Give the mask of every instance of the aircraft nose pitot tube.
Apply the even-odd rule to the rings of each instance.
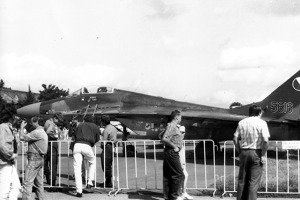
[[[22,107],[17,110],[17,115],[21,117],[32,117],[40,114],[40,104],[42,103],[38,102],[40,103],[36,103]]]

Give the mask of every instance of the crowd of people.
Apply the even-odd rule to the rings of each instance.
[[[66,126],[62,115],[58,113],[53,115],[50,119],[46,120],[38,116],[33,117],[28,121],[18,118],[16,109],[14,105],[6,104],[8,105],[1,105],[0,112],[0,199],[17,199],[22,192],[22,199],[33,199],[32,191],[34,191],[37,199],[44,199],[44,177],[47,184],[51,186],[50,191],[56,192],[56,183],[58,160],[58,143],[56,141],[60,138],[65,137],[64,135],[67,129],[73,142],[71,148],[73,152],[73,164],[75,177],[76,193],[76,197],[82,197],[82,179],[85,169],[83,159],[88,162],[88,178],[86,188],[86,192],[90,192],[94,184],[95,164],[96,158],[92,148],[100,139],[101,134],[100,129],[94,122],[93,116],[89,115],[84,116],[83,121],[79,123],[78,116],[75,116],[71,123],[72,126]],[[101,156],[101,160],[105,163],[105,167],[102,163],[102,168],[105,174],[105,182],[100,184],[105,187],[112,187],[112,161],[113,151],[112,149],[116,142],[117,134],[117,130],[110,123],[110,117],[105,114],[102,118],[104,126],[102,134],[102,140],[105,146],[102,146],[105,155]],[[18,153],[18,145],[21,141],[28,143],[27,158],[27,164],[25,169],[24,180],[23,184],[21,185],[16,166],[16,161]]]
[[[44,199],[44,179],[43,175],[45,175],[47,184],[55,187],[56,183],[58,160],[58,146],[56,142],[67,128],[61,124],[64,120],[62,114],[55,114],[44,123],[44,119],[38,116],[32,117],[29,123],[18,118],[16,110],[13,105],[7,105],[0,108],[0,189],[0,199],[17,199],[22,191],[22,199],[32,199],[33,185],[37,199]],[[75,177],[76,193],[76,197],[82,197],[83,189],[82,177],[84,176],[83,168],[85,168],[82,160],[86,160],[88,164],[87,168],[88,173],[85,191],[90,192],[94,184],[95,165],[96,159],[93,149],[94,145],[100,140],[102,134],[101,147],[103,149],[101,157],[102,168],[104,172],[104,182],[99,185],[106,188],[113,187],[112,173],[113,151],[117,138],[117,129],[111,123],[109,115],[102,115],[101,121],[104,128],[101,134],[100,128],[94,123],[93,116],[87,114],[80,123],[77,116],[74,117],[69,127],[69,134],[72,138],[73,164]],[[262,168],[264,160],[264,156],[268,148],[267,143],[270,136],[266,122],[261,119],[262,111],[259,106],[253,105],[249,110],[250,117],[240,121],[236,130],[233,140],[237,150],[240,154],[240,166],[237,199],[256,199],[257,191],[262,172]],[[163,172],[163,183],[164,199],[173,200],[194,199],[186,191],[186,186],[188,175],[186,168],[185,157],[185,153],[183,141],[185,134],[185,127],[180,125],[181,119],[181,115],[180,111],[176,110],[170,114],[170,121],[165,129],[159,136],[164,147]],[[21,186],[16,166],[16,161],[18,153],[18,143],[21,141],[28,142],[27,158],[28,162],[25,170],[25,174],[23,186]]]

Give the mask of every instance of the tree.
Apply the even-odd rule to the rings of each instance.
[[[6,106],[6,101],[4,100],[3,99],[1,95],[0,98],[0,105],[1,109],[5,104]],[[0,83],[0,91],[4,86],[5,84],[3,80],[1,78]]]
[[[239,102],[233,102],[230,106],[229,108],[231,109],[235,107],[239,107],[243,105]]]
[[[0,83],[0,89],[4,87],[5,84],[3,80],[1,78]]]
[[[35,95],[31,92],[30,85],[29,86],[29,87],[27,95],[25,100],[21,103],[23,106],[31,104],[36,102],[36,100]]]
[[[66,96],[69,94],[69,90],[65,91],[67,90],[60,89],[56,86],[51,84],[47,86],[45,85],[47,84],[42,84],[43,89],[42,91],[40,90],[39,100],[41,101],[45,101],[54,99]]]

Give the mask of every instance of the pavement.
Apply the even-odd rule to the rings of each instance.
[[[162,193],[162,191],[127,191],[123,192],[121,191],[115,195],[114,191],[111,195],[108,195],[109,190],[99,189],[95,188],[97,189],[94,189],[94,193],[83,194],[83,198],[78,198],[76,197],[76,193],[74,190],[55,192],[51,192],[45,191],[45,199],[48,200],[65,200],[69,199],[92,200],[100,200],[98,199],[105,200],[123,200],[127,199],[136,200],[164,200]],[[212,197],[208,194],[204,194],[200,192],[196,191],[192,191],[188,193],[193,196],[194,200],[212,200],[221,199],[221,196],[219,195],[215,195],[215,197]],[[278,200],[299,199],[299,195],[295,196],[283,195],[280,198],[276,197],[262,197],[257,199],[260,200],[268,200],[273,199]],[[237,198],[232,196],[233,197],[223,197],[222,199],[226,200],[234,200]]]

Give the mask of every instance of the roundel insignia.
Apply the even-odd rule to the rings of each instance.
[[[298,77],[294,79],[292,83],[293,88],[297,91],[300,91],[300,77]]]

